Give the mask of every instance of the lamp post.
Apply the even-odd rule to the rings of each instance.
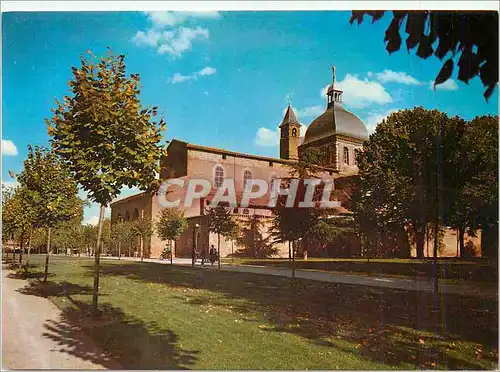
[[[194,268],[195,264],[196,256],[197,244],[197,240],[198,230],[200,226],[197,222],[194,226],[193,231],[193,236],[192,255],[192,265]]]

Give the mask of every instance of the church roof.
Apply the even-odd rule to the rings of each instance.
[[[345,109],[340,102],[336,102],[311,123],[307,129],[302,144],[308,144],[335,134],[343,135],[361,140],[365,140],[368,139],[368,132],[362,121],[354,114]]]
[[[288,124],[293,124],[300,125],[299,121],[297,120],[296,115],[293,109],[289,103],[287,110],[285,114],[282,123],[279,125],[282,126]]]

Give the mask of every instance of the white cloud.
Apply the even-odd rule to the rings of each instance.
[[[173,77],[171,78],[170,82],[173,84],[179,83],[195,79],[198,77],[195,75],[183,75],[179,73],[175,73]]]
[[[174,30],[161,31],[161,30],[150,29],[145,32],[143,31],[138,31],[132,40],[136,45],[141,46],[143,45],[155,48],[159,54],[168,54],[174,57],[181,57],[184,52],[191,49],[193,41],[199,38],[209,39],[209,32],[206,28],[196,27],[197,28],[180,27]]]
[[[374,104],[384,104],[391,103],[393,100],[391,96],[380,83],[366,78],[362,80],[355,75],[347,74],[343,80],[336,83],[336,88],[343,90],[343,101],[351,107],[356,108],[362,108]]]
[[[192,45],[193,40],[198,38],[202,38],[209,39],[209,33],[208,29],[197,26],[196,28],[180,27],[176,30],[176,36],[169,40],[165,40],[165,42],[158,46],[157,50],[159,54],[163,54],[167,53],[175,57],[179,57],[182,56],[182,53],[190,49]]]
[[[99,216],[92,216],[90,217],[84,221],[84,224],[87,225],[92,225],[96,226],[98,224],[99,220]]]
[[[255,143],[260,146],[275,146],[279,144],[279,140],[278,131],[276,130],[271,130],[267,128],[262,127],[258,129],[255,140]]]
[[[320,95],[326,102],[327,96],[326,97],[327,92],[328,88],[329,88],[330,84],[327,85],[321,89]]]
[[[370,72],[366,75],[369,77],[374,77],[378,80],[383,83],[399,83],[409,85],[419,85],[424,84],[412,76],[404,72],[397,72],[387,69],[380,73],[374,73]]]
[[[216,69],[212,67],[208,66],[197,72],[194,72],[188,75],[183,75],[179,73],[175,73],[173,77],[170,79],[170,83],[173,84],[179,83],[192,80],[196,80],[199,78],[197,77],[214,75],[216,73]]]
[[[317,105],[313,106],[310,106],[303,109],[296,110],[296,113],[299,118],[308,117],[316,117],[322,114],[325,110],[325,109],[324,105]]]
[[[198,72],[198,75],[201,76],[207,76],[212,75],[216,73],[216,69],[212,67],[208,66]]]
[[[391,108],[393,109],[389,109],[381,111],[373,111],[368,114],[365,119],[364,122],[366,126],[369,133],[373,133],[378,123],[379,124],[380,123],[390,115],[395,112],[401,110],[396,108]]]
[[[1,150],[2,156],[17,156],[18,153],[17,148],[14,143],[13,141],[9,140],[2,139],[1,146],[2,147]]]
[[[217,11],[197,12],[186,12],[182,11],[180,12],[158,11],[153,11],[151,12],[146,12],[150,21],[153,23],[154,27],[160,28],[167,27],[172,27],[183,23],[189,19],[203,18],[214,19],[218,19],[222,16]]]
[[[455,80],[453,79],[448,79],[447,81],[441,84],[435,86],[435,90],[439,90],[454,91],[458,89],[458,86]],[[430,89],[433,90],[434,90],[434,81],[430,81],[429,84]]]
[[[201,18],[210,19],[218,19],[222,16],[217,12],[179,12],[157,11],[155,12],[145,12],[152,24],[151,28],[145,31],[137,31],[132,38],[132,42],[139,46],[143,45],[155,48],[159,54],[167,54],[174,57],[181,57],[184,52],[191,49],[194,40],[199,39],[209,39],[209,30],[201,27],[186,27],[181,25],[191,19],[197,19]]]
[[[142,31],[138,31],[132,40],[135,44],[139,46],[144,45],[152,47],[158,47],[163,44],[169,42],[173,39],[175,35],[175,31],[161,31],[150,29],[146,32]]]

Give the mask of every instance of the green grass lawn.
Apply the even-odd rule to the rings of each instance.
[[[303,269],[354,273],[358,274],[373,275],[380,275],[401,276],[431,278],[435,276],[436,268],[433,259],[370,259],[369,262],[365,259],[359,258],[309,258],[308,260],[298,259],[295,261],[296,268]],[[498,283],[498,267],[496,261],[478,258],[469,260],[465,259],[447,258],[437,260],[437,271],[440,278],[446,280],[468,280]],[[287,259],[275,259],[225,258],[224,262],[239,265],[255,265],[279,267],[291,267],[291,262]]]
[[[498,327],[497,298],[481,299],[450,295],[440,298],[438,311],[434,311],[434,299],[432,294],[380,288],[300,280],[270,276],[146,263],[104,260],[101,267],[100,300],[101,317],[94,319],[88,315],[92,297],[92,260],[85,258],[69,258],[52,256],[49,281],[45,284],[31,278],[32,286],[23,290],[25,294],[48,297],[63,310],[64,318],[62,322],[49,325],[46,334],[83,358],[96,358],[72,337],[70,330],[85,331],[125,369],[395,369],[435,368],[447,369],[492,369],[497,367]],[[33,256],[31,262],[42,264],[43,256]]]

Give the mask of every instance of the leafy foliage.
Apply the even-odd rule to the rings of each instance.
[[[144,246],[145,240],[151,237],[154,231],[152,222],[149,218],[141,217],[132,222],[132,230],[135,234],[139,236],[140,240],[140,249],[141,261],[144,257]]]
[[[229,209],[220,204],[215,207],[208,209],[209,231],[222,236],[228,237],[232,234],[234,229],[236,229],[236,223],[232,217]]]
[[[287,207],[286,202],[286,197],[279,197],[276,206],[273,210],[274,217],[272,228],[274,239],[279,242],[304,240],[306,245],[308,241],[313,240],[322,243],[328,243],[330,238],[336,239],[337,235],[334,230],[339,231],[337,226],[333,226],[327,219],[332,216],[339,213],[333,209],[315,207],[303,208],[298,206],[299,201],[303,200],[306,190],[306,185],[304,181],[307,179],[317,178],[319,160],[321,155],[319,149],[315,148],[308,148],[301,156],[298,161],[289,165],[289,177],[282,180],[282,187],[291,187],[292,182],[298,182],[297,195],[293,207]],[[312,199],[315,204],[321,200],[324,184],[320,184],[316,188]]]
[[[451,151],[449,164],[446,168],[445,178],[448,185],[447,189],[448,203],[445,223],[457,229],[459,236],[461,257],[465,254],[464,232],[474,236],[478,227],[497,223],[498,217],[498,117],[482,116],[475,118],[463,126],[456,146]]]
[[[152,120],[157,114],[157,107],[143,107],[140,102],[139,74],[132,74],[126,77],[125,55],[113,55],[109,49],[107,55],[99,60],[89,51],[89,58],[82,56],[80,68],[72,67],[73,79],[68,82],[73,96],[65,96],[62,102],[56,100],[56,107],[52,119],[46,121],[54,150],[65,162],[77,181],[88,194],[89,198],[101,206],[98,229],[95,259],[93,305],[93,312],[97,311],[99,272],[99,252],[101,241],[104,209],[120,192],[123,186],[134,187],[153,192],[160,186],[157,177],[159,170],[159,161],[164,152],[159,144],[165,125],[163,118],[156,121]],[[143,242],[141,238],[141,253],[143,250]]]
[[[483,97],[487,99],[491,96],[498,82],[498,11],[485,12],[477,11],[393,11],[393,18],[385,33],[386,50],[391,53],[399,50],[403,41],[399,29],[405,25],[407,51],[417,48],[416,55],[425,60],[433,54],[441,60],[451,53],[451,57],[446,60],[435,79],[435,85],[441,84],[451,78],[455,65],[458,66],[458,79],[466,83],[475,76],[479,76],[486,89]],[[358,25],[362,23],[364,15],[372,16],[372,22],[376,22],[384,16],[385,11],[353,11],[351,16],[350,23],[357,21]],[[459,59],[454,57],[460,55]]]
[[[63,102],[57,101],[52,119],[46,121],[55,151],[66,163],[78,182],[88,194],[90,199],[106,207],[118,194],[123,186],[131,187],[136,186],[143,190],[153,190],[159,185],[156,176],[159,170],[159,160],[163,152],[159,145],[165,125],[162,117],[158,122],[152,120],[157,114],[157,107],[143,107],[139,100],[139,74],[132,74],[126,77],[125,55],[114,56],[110,51],[107,56],[99,60],[89,52],[90,58],[81,57],[81,67],[72,67],[73,78],[69,83],[73,95],[64,97]]]
[[[28,201],[33,212],[33,222],[34,226],[45,227],[54,227],[59,223],[83,216],[83,201],[77,197],[77,186],[75,182],[64,163],[58,158],[54,152],[38,146],[33,147],[28,146],[28,158],[23,162],[24,167],[22,172],[17,175],[17,179],[26,196],[24,200]]]
[[[20,246],[23,246],[30,230],[34,224],[35,218],[35,212],[32,207],[30,195],[29,191],[22,187],[19,186],[14,189],[8,190],[3,192],[2,207],[2,241],[5,243],[12,239],[18,241]]]
[[[274,246],[272,235],[265,235],[265,227],[264,219],[257,215],[253,215],[247,220],[241,222],[237,239],[238,244],[244,247],[244,252],[238,252],[243,255],[255,258],[263,258],[270,257],[276,254],[279,250]]]
[[[136,233],[133,227],[133,223],[129,221],[119,221],[111,226],[111,233],[110,238],[112,242],[119,246],[126,245],[130,246],[135,240]]]
[[[220,237],[223,236],[229,238],[234,236],[235,232],[238,228],[236,221],[231,217],[230,209],[225,207],[221,204],[218,204],[216,207],[208,209],[208,227],[210,232],[217,234],[218,240],[218,265],[220,270]]]
[[[72,252],[77,250],[80,254],[84,249],[84,234],[83,227],[80,220],[76,219],[67,221],[60,224],[55,228],[52,237],[53,242],[53,246],[56,252],[61,252],[66,253],[68,249]]]
[[[405,251],[408,243],[405,238],[405,230],[414,239],[417,249],[417,257],[423,257],[426,234],[431,223],[441,225],[450,224],[457,229],[461,223],[464,230],[467,225],[472,233],[478,225],[478,211],[484,206],[484,218],[495,219],[496,214],[491,214],[491,207],[499,204],[496,194],[498,183],[496,153],[498,149],[497,131],[498,127],[497,118],[488,117],[475,119],[470,124],[457,117],[451,118],[436,110],[431,111],[418,107],[412,110],[404,110],[393,114],[379,124],[364,146],[363,152],[358,156],[359,180],[355,196],[354,210],[357,224],[364,236],[366,245],[379,250],[382,244],[400,245]],[[486,179],[489,180],[486,193],[482,193]]]
[[[171,208],[165,208],[160,211],[158,220],[156,224],[156,231],[159,238],[164,241],[171,240],[177,240],[188,227],[188,223],[182,211],[177,209]]]

